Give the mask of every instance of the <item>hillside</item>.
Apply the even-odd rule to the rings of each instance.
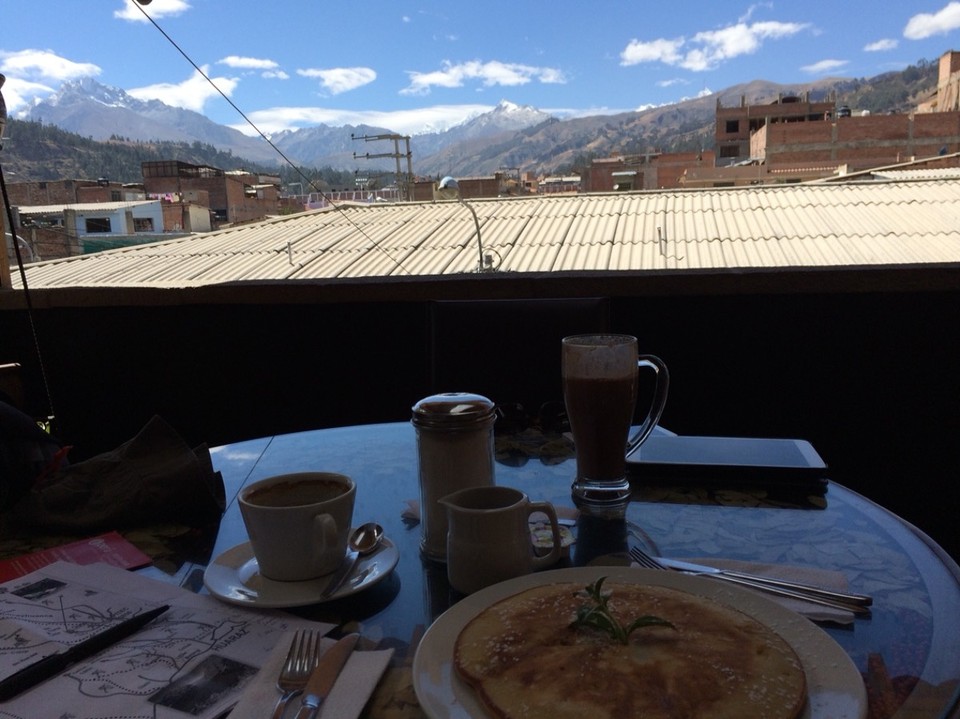
[[[140,182],[142,178],[140,167],[142,162],[172,159],[230,169],[242,167],[257,171],[267,169],[236,157],[230,152],[197,142],[192,144],[168,141],[145,142],[116,138],[105,141],[96,141],[51,125],[10,119],[8,123],[4,140],[4,148],[0,158],[6,175],[12,177],[11,181],[38,181],[62,179],[93,179],[104,177],[120,182]]]
[[[449,130],[410,138],[413,173],[422,176],[491,174],[504,167],[540,174],[567,172],[586,165],[593,158],[621,154],[709,149],[714,145],[714,117],[718,102],[727,107],[745,100],[753,105],[774,101],[780,95],[808,93],[813,101],[833,98],[857,112],[865,110],[873,113],[910,111],[936,91],[938,62],[921,61],[913,67],[867,79],[833,78],[792,86],[757,80],[699,98],[637,112],[559,120],[535,109],[502,102],[496,109]],[[267,143],[218,126],[196,113],[176,110],[156,102],[144,103],[123,97],[123,92],[85,83],[82,93],[70,87],[61,96],[37,109],[34,121],[9,120],[0,161],[10,181],[107,178],[122,182],[139,182],[142,161],[173,159],[225,168],[280,173],[284,183],[302,181],[297,169],[288,166]],[[333,127],[321,125],[278,134],[272,141],[290,161],[308,169],[303,173],[330,186],[352,186],[355,171],[372,175],[395,170],[394,160],[367,161],[353,156],[392,151],[393,145],[365,146],[350,135],[389,134],[388,129],[363,126]],[[113,135],[97,137],[60,129],[59,121],[81,128],[114,128]],[[83,97],[101,96],[119,93],[121,102],[83,102]],[[57,116],[55,125],[35,118]],[[255,148],[256,160],[240,152]],[[136,139],[138,129],[154,139]],[[162,138],[193,137],[189,142]]]
[[[49,181],[61,179],[96,179],[102,177],[119,182],[138,183],[142,181],[141,162],[173,160],[225,169],[241,169],[281,176],[282,183],[302,181],[304,175],[322,187],[349,186],[353,184],[353,172],[337,170],[329,167],[297,169],[285,166],[279,168],[251,162],[208,144],[161,141],[147,142],[116,138],[105,141],[97,141],[38,122],[8,120],[4,146],[0,158],[7,182],[28,181]]]

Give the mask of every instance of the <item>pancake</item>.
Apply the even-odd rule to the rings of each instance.
[[[674,627],[648,626],[633,631],[626,646],[597,629],[571,626],[578,608],[590,602],[579,583],[561,583],[535,587],[499,601],[482,611],[463,628],[455,643],[454,666],[461,679],[473,688],[491,715],[508,719],[569,719],[681,718],[742,719],[749,717],[796,719],[806,703],[806,679],[799,659],[791,647],[772,630],[747,615],[706,598],[673,589],[612,582],[603,586],[611,613],[624,625],[645,614],[669,621]]]

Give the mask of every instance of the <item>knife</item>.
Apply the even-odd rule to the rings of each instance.
[[[310,676],[305,687],[300,708],[295,719],[315,719],[322,702],[326,699],[342,668],[351,654],[359,638],[359,634],[353,633],[342,638],[322,655],[317,666]]]
[[[872,598],[865,595],[844,593],[784,580],[717,568],[669,558],[657,557],[657,562],[667,568],[684,572],[711,576],[778,595],[798,599],[853,612],[857,614],[865,614],[870,612],[869,607],[872,603]]]
[[[49,678],[55,676],[74,663],[91,656],[107,648],[132,635],[148,623],[168,610],[169,605],[162,605],[150,610],[136,614],[105,630],[93,635],[64,651],[50,655],[33,663],[0,681],[0,702],[9,699]]]

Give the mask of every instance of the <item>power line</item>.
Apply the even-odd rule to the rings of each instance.
[[[374,247],[385,254],[397,267],[409,274],[409,272],[400,261],[393,257],[375,240],[371,237],[338,205],[320,188],[315,185],[255,124],[213,81],[187,53],[176,43],[144,9],[139,0],[133,2],[143,15],[161,34],[243,119],[299,176],[335,209]]]

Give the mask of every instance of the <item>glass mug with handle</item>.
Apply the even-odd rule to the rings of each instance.
[[[665,363],[653,354],[638,355],[637,338],[629,335],[609,334],[591,334],[565,337],[562,341],[562,374],[565,406],[575,445],[577,471],[572,490],[574,501],[586,503],[624,502],[629,498],[630,488],[626,473],[626,456],[644,442],[659,421],[666,401],[670,377]],[[633,436],[629,437],[638,393],[639,368],[649,368],[655,372],[656,381],[650,406],[644,419]]]

